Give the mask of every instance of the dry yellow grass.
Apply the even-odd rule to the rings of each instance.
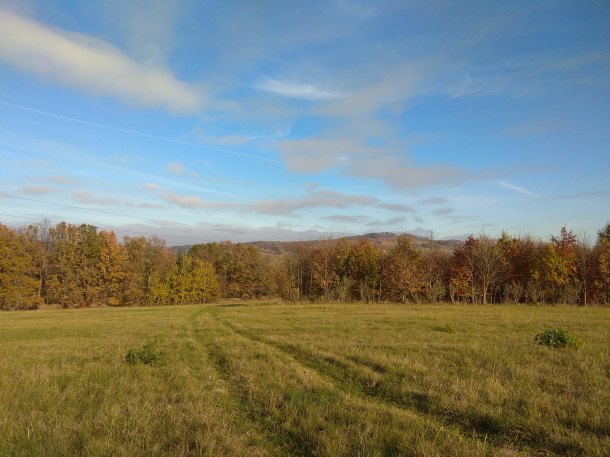
[[[43,455],[362,455],[608,455],[610,444],[610,310],[606,308],[417,305],[302,305],[228,303],[172,307],[0,313],[0,455]],[[532,337],[543,329],[563,327],[577,334],[584,342],[582,349],[555,350],[536,345]],[[154,339],[165,354],[164,365],[127,364],[125,354]]]

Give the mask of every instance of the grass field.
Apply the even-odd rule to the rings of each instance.
[[[343,455],[348,456],[415,455],[610,455],[610,309],[563,307],[410,305],[282,305],[234,304],[173,307],[12,312],[0,313],[0,455],[44,456],[65,455],[126,456],[185,455],[237,456],[262,455]],[[560,326],[578,335],[584,343],[583,348],[556,350],[536,345],[532,339],[537,332]],[[126,363],[126,353],[154,341],[165,356],[161,364]]]

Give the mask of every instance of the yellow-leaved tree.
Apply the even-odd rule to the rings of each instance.
[[[43,301],[38,294],[38,281],[33,275],[33,264],[31,256],[24,248],[24,239],[9,228],[4,225],[0,224],[0,309],[4,310],[36,308]]]

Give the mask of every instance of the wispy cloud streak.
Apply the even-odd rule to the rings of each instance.
[[[340,98],[341,94],[321,89],[311,84],[303,84],[293,83],[267,78],[261,83],[255,86],[257,89],[268,92],[287,97],[312,100],[323,100]]]

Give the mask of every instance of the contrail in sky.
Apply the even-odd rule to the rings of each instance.
[[[197,148],[209,150],[242,157],[274,163],[281,163],[281,161],[251,154],[237,152],[225,149],[211,147],[199,144],[150,134],[146,133],[99,123],[70,117],[48,112],[25,106],[0,100],[0,104],[6,106],[46,116],[91,126],[143,137]]]

